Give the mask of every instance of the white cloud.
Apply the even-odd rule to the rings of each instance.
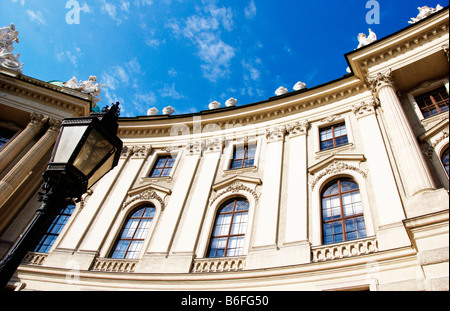
[[[242,63],[243,68],[249,73],[244,74],[244,80],[248,80],[247,81],[250,79],[255,81],[260,79],[260,71],[253,65],[243,60]],[[258,57],[255,61],[255,63],[260,64],[261,62],[261,61]]]
[[[73,50],[65,50],[60,46],[56,48],[56,58],[59,62],[63,62],[67,60],[72,63],[73,67],[78,67],[78,59],[84,56],[84,55],[81,49],[74,43],[73,48]]]
[[[256,13],[257,9],[255,4],[253,0],[251,0],[251,1],[247,7],[245,7],[244,12],[247,19],[253,19],[256,15]]]
[[[23,8],[25,4],[25,0],[20,0],[20,4],[21,4]],[[18,2],[18,0],[11,0],[14,2]]]
[[[173,84],[170,86],[167,84],[164,85],[164,88],[159,91],[161,97],[166,97],[171,98],[177,100],[185,98],[185,97],[175,90],[175,83],[171,83]]]
[[[37,11],[27,10],[26,12],[29,16],[32,22],[36,22],[39,24],[45,24],[46,22],[45,18],[44,18],[42,13],[41,11]]]
[[[177,72],[174,68],[170,68],[168,72],[169,75],[173,77],[176,77],[178,73]]]
[[[122,22],[122,21],[117,15],[117,7],[113,4],[107,3],[106,0],[102,0],[102,4],[101,9],[103,13],[107,13],[110,17],[112,20],[116,21],[119,26]]]
[[[233,30],[233,15],[231,9],[227,8],[217,8],[214,2],[205,6],[203,9],[204,15],[200,10],[197,15],[193,15],[183,20],[173,19],[165,26],[171,30],[177,38],[182,36],[188,39],[193,43],[197,50],[197,54],[202,61],[201,67],[203,72],[203,76],[212,82],[216,82],[220,78],[226,77],[230,72],[229,68],[231,64],[231,60],[235,55],[235,48],[224,42],[221,37],[221,27],[228,31]]]
[[[135,0],[134,3],[134,5],[138,7],[138,8],[142,6],[142,7],[145,6],[152,5],[153,3],[153,1],[151,0]]]

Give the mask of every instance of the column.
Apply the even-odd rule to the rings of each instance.
[[[424,159],[416,138],[403,110],[399,98],[397,97],[391,70],[384,73],[379,73],[373,77],[369,77],[368,81],[371,85],[375,93],[378,95],[387,125],[388,135],[392,142],[392,146],[402,177],[403,182],[407,196],[411,197],[421,191],[435,189],[435,186],[428,168]]]
[[[281,183],[284,140],[286,129],[285,125],[271,129],[267,130],[266,136],[267,140],[266,155],[264,170],[263,190],[258,211],[255,236],[253,246],[255,248],[262,247],[277,248],[278,225]]]
[[[49,124],[50,126],[46,132],[41,138],[10,171],[0,182],[0,209],[8,199],[22,183],[30,171],[34,169],[38,162],[42,160],[42,158],[52,147],[56,140],[60,127],[61,121],[52,119],[50,119]]]
[[[0,151],[0,173],[4,171],[7,167],[22,151],[35,137],[42,129],[43,126],[47,121],[49,119],[40,114],[33,112],[31,115],[31,120],[25,129],[7,145]]]
[[[369,102],[363,102],[353,106],[353,111],[357,118],[367,160],[369,167],[369,173],[372,184],[373,193],[372,200],[376,203],[371,205],[369,209],[377,211],[379,226],[377,233],[378,241],[380,250],[389,249],[410,245],[410,241],[402,222],[405,218],[405,214],[395,179],[375,113],[375,103],[373,100]]]

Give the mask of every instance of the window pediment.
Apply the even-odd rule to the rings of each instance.
[[[158,185],[151,184],[145,186],[134,189],[129,191],[125,200],[123,204],[123,208],[125,208],[131,204],[138,201],[147,201],[153,199],[159,202],[161,206],[161,210],[165,210],[164,209],[166,205],[165,200],[166,196],[170,195],[172,190]]]
[[[240,176],[235,176],[233,177],[218,183],[217,183],[211,187],[216,193],[216,195],[211,197],[210,204],[214,203],[218,198],[224,195],[233,193],[237,193],[240,191],[244,191],[250,193],[254,197],[256,202],[259,200],[260,194],[255,191],[256,187],[262,183],[261,179],[257,178],[248,177]]]

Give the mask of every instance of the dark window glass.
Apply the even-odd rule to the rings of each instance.
[[[449,96],[445,87],[443,86],[432,91],[415,97],[417,103],[422,113],[424,118],[428,118],[430,117],[449,110]]]
[[[449,174],[449,148],[447,148],[443,153],[441,157],[441,160],[447,174],[448,176]]]
[[[138,258],[140,252],[145,239],[148,233],[150,226],[155,214],[156,210],[153,206],[145,206],[137,209],[129,216],[122,229],[110,258],[119,259],[134,259]]]
[[[240,198],[236,198],[225,203],[219,210],[214,226],[209,248],[208,255],[209,258],[220,257],[227,257],[240,256],[243,254],[244,242],[248,219],[249,204],[247,200]]]
[[[327,185],[322,193],[322,214],[323,236],[323,244],[329,244],[358,239],[366,237],[366,230],[364,220],[359,188],[356,183],[349,179],[338,179]]]
[[[168,156],[159,156],[154,166],[150,175],[150,177],[166,177],[170,176],[171,171],[174,165],[176,159],[177,158],[170,155],[166,155]]]
[[[326,150],[338,147],[344,145],[348,144],[348,138],[345,123],[334,125],[320,129],[320,150]]]
[[[50,226],[47,230],[45,235],[42,238],[36,247],[35,246],[34,252],[44,253],[48,253],[48,252],[52,246],[62,230],[75,209],[75,205],[71,204],[63,208],[56,217],[55,217]]]
[[[233,154],[233,157],[231,165],[231,169],[243,168],[248,167],[254,166],[254,163],[256,151],[256,144],[251,144],[249,145],[241,145],[235,146]]]

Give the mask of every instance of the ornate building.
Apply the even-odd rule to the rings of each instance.
[[[313,88],[298,87],[294,92],[277,91],[277,96],[255,104],[218,108],[187,115],[153,115],[120,119],[119,134],[125,145],[118,166],[101,180],[78,204],[61,207],[61,213],[38,245],[29,254],[9,284],[12,288],[27,290],[412,290],[448,290],[449,176],[449,63],[449,20],[447,7],[387,37],[371,43],[345,55],[351,72],[342,78]],[[17,238],[36,208],[36,191],[54,139],[53,128],[62,117],[87,115],[92,98],[78,91],[45,83],[2,69],[0,95],[2,141],[0,222],[1,252],[5,252]],[[39,150],[39,158],[30,157]],[[32,122],[26,125],[32,112]]]

